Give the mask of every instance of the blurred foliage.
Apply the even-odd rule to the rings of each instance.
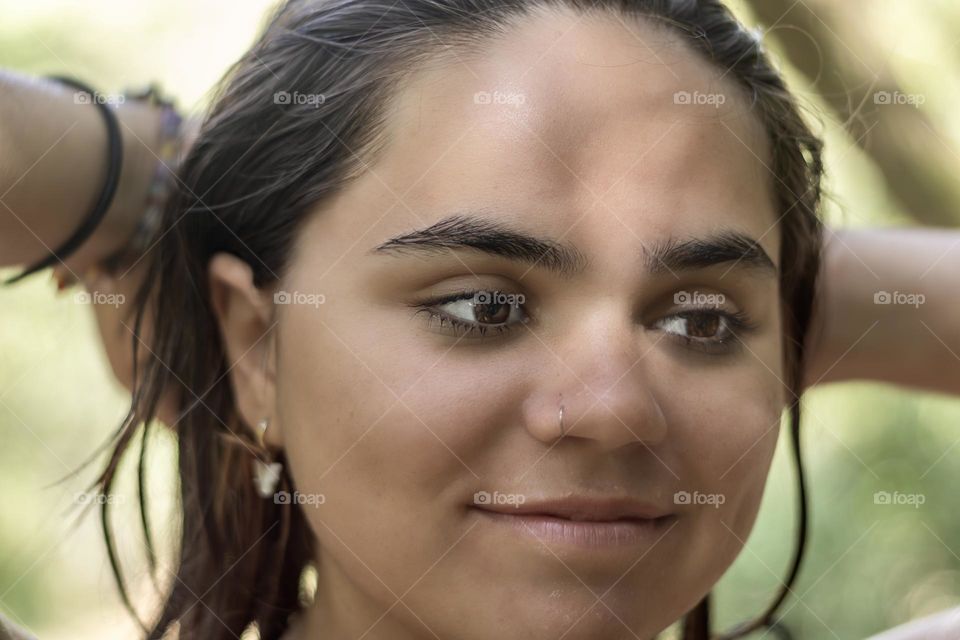
[[[811,537],[799,582],[783,610],[797,638],[859,639],[903,621],[960,604],[960,521],[955,514],[953,488],[960,485],[960,400],[883,386],[851,383],[815,389],[804,397],[804,451],[812,501]],[[125,413],[128,396],[111,377],[88,307],[71,303],[72,291],[55,297],[54,285],[40,276],[14,289],[0,289],[0,472],[0,611],[48,639],[129,638],[136,630],[116,595],[94,513],[78,520],[77,494],[89,485],[98,466],[79,467],[96,453]],[[827,138],[830,200],[824,215],[834,225],[960,224],[956,176],[960,176],[960,119],[955,106],[960,102],[960,6],[949,0],[852,2],[737,0],[731,6],[749,24],[764,23],[764,40]],[[272,3],[170,0],[162,2],[0,0],[0,65],[27,73],[71,73],[108,92],[157,81],[187,109],[198,112],[210,87],[251,42]],[[795,481],[784,432],[756,526],[744,552],[718,586],[714,613],[725,627],[760,612],[780,584],[794,543]],[[876,89],[895,87],[926,97],[916,113],[887,113],[852,97],[867,95]],[[134,559],[140,542],[129,475],[117,492],[117,521],[130,524],[120,543],[122,557]],[[154,521],[167,522],[170,442],[164,442],[153,470],[158,501]],[[874,504],[877,491],[924,495],[921,506]],[[135,595],[157,597],[141,571],[129,576]],[[924,181],[911,183],[897,172],[906,162]],[[952,184],[934,184],[945,176],[955,177]]]

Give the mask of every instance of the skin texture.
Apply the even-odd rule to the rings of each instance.
[[[753,237],[777,265],[779,252],[762,129],[731,81],[667,34],[642,23],[603,16],[582,19],[571,13],[542,13],[521,22],[478,56],[419,69],[399,93],[388,115],[386,148],[375,164],[304,225],[290,270],[275,288],[256,290],[247,264],[221,253],[210,264],[210,277],[242,415],[251,424],[269,416],[268,443],[286,451],[293,480],[301,494],[324,494],[324,505],[303,507],[319,543],[318,601],[293,627],[288,637],[371,638],[649,638],[691,609],[732,563],[753,526],[777,437],[784,402],[778,281],[774,275],[728,264],[690,272],[648,274],[644,251],[662,242],[731,228]],[[598,551],[546,543],[515,533],[469,508],[476,491],[522,494],[527,497],[633,496],[674,513],[674,524],[657,540]],[[526,232],[577,247],[589,266],[570,278],[466,249],[427,256],[372,253],[380,243],[467,210]],[[502,333],[460,338],[408,305],[465,288],[525,294],[527,320]],[[755,326],[728,352],[703,353],[666,329],[678,290],[725,294],[722,310],[745,313]],[[675,104],[676,91],[725,94],[723,106]],[[478,91],[522,93],[523,104],[478,104],[473,97]],[[324,304],[272,304],[277,290],[326,296]],[[675,504],[676,491],[724,495],[724,504]],[[558,440],[558,408],[562,397],[566,435]],[[463,316],[462,306],[446,305],[441,309]]]

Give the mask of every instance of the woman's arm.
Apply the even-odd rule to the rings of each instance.
[[[57,83],[0,70],[0,266],[31,264],[45,256],[67,238],[80,224],[91,208],[105,180],[107,168],[106,128],[94,105],[75,101],[75,90]],[[78,278],[88,268],[120,249],[130,237],[143,213],[151,179],[158,161],[152,150],[158,145],[160,120],[158,110],[141,101],[125,101],[116,108],[123,145],[124,161],[116,196],[108,213],[91,237],[65,262]]]
[[[894,229],[841,229],[828,232],[815,317],[808,340],[809,359],[805,381],[807,386],[825,382],[861,379],[887,382],[924,390],[960,394],[960,231],[945,229],[898,228]]]
[[[106,129],[96,108],[88,103],[74,102],[74,90],[59,84],[0,70],[0,266],[33,264],[66,239],[83,221],[102,187],[107,171]],[[124,159],[117,192],[111,207],[90,238],[57,271],[67,270],[91,292],[120,295],[125,302],[131,302],[144,274],[145,262],[141,261],[122,276],[91,268],[125,247],[143,215],[159,158],[161,111],[144,101],[125,101],[116,110],[123,146]],[[116,378],[130,389],[133,375],[131,304],[92,305],[105,351]],[[173,394],[167,394],[160,408],[160,418],[168,424],[175,422]],[[187,145],[195,132],[191,124],[181,132]],[[141,346],[140,359],[147,357],[146,349]],[[149,319],[142,329],[149,336]]]

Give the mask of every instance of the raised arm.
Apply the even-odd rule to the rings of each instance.
[[[91,208],[104,182],[107,168],[106,128],[94,105],[76,98],[76,91],[55,82],[17,74],[7,70],[0,70],[0,266],[27,265],[41,259],[66,239],[80,224]],[[125,101],[116,107],[122,141],[124,160],[117,192],[110,210],[91,238],[66,260],[67,267],[77,278],[89,267],[121,248],[133,232],[143,211],[157,158],[151,150],[157,147],[160,121],[158,110],[143,102]]]
[[[75,91],[54,81],[39,80],[0,69],[0,266],[24,266],[34,264],[63,242],[79,226],[91,209],[106,179],[108,160],[106,127],[96,107],[85,100],[75,100]],[[136,259],[128,243],[144,215],[160,158],[160,147],[163,142],[161,110],[148,102],[132,100],[119,103],[116,110],[123,150],[123,162],[116,195],[106,215],[87,240],[55,270],[69,280],[79,280],[90,292],[121,295],[124,301],[131,302],[143,276],[146,262],[140,261],[129,271],[126,264]],[[132,383],[132,304],[93,304],[93,309],[108,360],[117,379],[129,389]],[[160,407],[160,418],[169,424],[174,423],[174,401],[169,393]],[[120,275],[101,268],[104,260],[124,251]],[[190,141],[195,130],[192,124],[180,132]],[[148,320],[142,329],[149,335]],[[140,358],[147,356],[142,344]]]
[[[893,229],[841,229],[828,231],[817,312],[808,344],[809,354],[806,384],[859,379],[887,382],[919,389],[958,394],[960,390],[960,231],[944,229],[897,228]]]

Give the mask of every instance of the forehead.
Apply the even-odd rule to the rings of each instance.
[[[387,110],[386,144],[368,173],[359,178],[358,197],[368,198],[367,204],[393,202],[394,213],[377,220],[374,241],[414,227],[424,227],[460,209],[485,210],[492,217],[524,221],[523,228],[555,236],[562,234],[589,253],[593,242],[611,256],[636,254],[639,244],[674,236],[699,235],[718,228],[735,228],[756,238],[778,264],[779,234],[772,232],[775,221],[765,135],[756,114],[731,76],[724,74],[668,32],[641,20],[605,15],[584,16],[562,12],[542,12],[521,20],[473,54],[449,50],[441,59],[415,72]],[[350,217],[369,215],[372,223],[384,209],[374,206],[352,209]]]

